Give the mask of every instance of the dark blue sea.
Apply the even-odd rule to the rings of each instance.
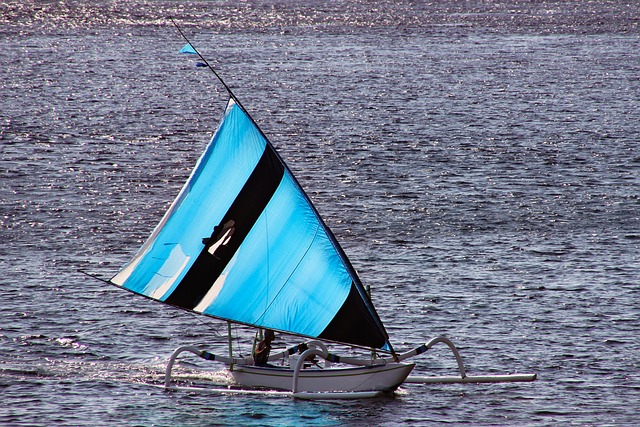
[[[640,423],[640,100],[640,9],[636,0],[548,1],[273,0],[221,1],[53,1],[11,0],[0,3],[0,426],[430,426],[631,426]],[[163,391],[164,363],[175,347],[190,344],[226,349],[226,325],[152,302],[81,274],[79,268],[108,280],[141,246],[178,192],[216,128],[226,102],[226,93],[210,71],[177,53],[185,43],[167,17],[172,16],[230,86],[286,160],[345,249],[366,285],[397,349],[406,350],[443,334],[458,344],[470,374],[538,373],[536,383],[403,386],[393,398],[329,403],[246,396],[207,396]],[[455,375],[455,362],[444,346],[416,359],[418,375]],[[188,376],[200,361],[186,359],[179,371]]]

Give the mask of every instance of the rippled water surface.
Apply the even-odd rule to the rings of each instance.
[[[27,425],[410,425],[636,425],[640,392],[639,357],[640,239],[640,14],[635,1],[550,2],[386,2],[341,1],[141,2],[11,1],[0,4],[0,170],[0,425]],[[405,386],[391,399],[334,403],[168,393],[161,389],[165,360],[174,348],[189,343],[225,349],[225,327],[139,298],[76,272],[81,268],[108,279],[136,252],[174,198],[217,125],[227,97],[211,73],[176,53],[184,43],[166,17],[173,16],[242,100],[301,181],[361,275],[397,348],[405,350],[443,333],[459,345],[470,373],[537,372],[539,380],[528,384]],[[443,348],[418,358],[418,374],[454,374],[454,361]]]

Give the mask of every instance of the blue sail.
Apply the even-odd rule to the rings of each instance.
[[[273,147],[253,121],[239,105],[230,100],[221,123],[184,187],[150,237],[129,264],[111,279],[113,283],[136,293],[176,306],[221,319],[316,338],[390,350],[388,336],[357,275],[333,235],[323,222],[307,196]]]

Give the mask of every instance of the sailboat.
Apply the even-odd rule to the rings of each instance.
[[[172,306],[227,322],[299,337],[307,341],[269,357],[269,361],[289,359],[288,366],[255,366],[253,357],[224,356],[191,346],[179,347],[170,357],[166,368],[165,388],[180,389],[172,380],[172,370],[181,353],[191,352],[205,359],[225,363],[238,387],[217,389],[221,393],[267,392],[305,398],[362,398],[395,391],[402,383],[532,381],[536,375],[467,376],[457,349],[446,337],[438,337],[408,352],[397,354],[367,291],[344,251],[285,162],[236,96],[176,25],[187,44],[183,51],[198,56],[223,84],[229,96],[218,128],[177,197],[136,255],[108,282],[129,291]],[[452,377],[409,377],[415,365],[403,361],[424,352],[439,342],[451,347],[461,375]],[[363,350],[364,356],[339,356],[329,351],[325,343],[336,343]],[[325,366],[309,368],[309,361],[315,358],[324,359]]]

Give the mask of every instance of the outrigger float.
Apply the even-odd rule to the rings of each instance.
[[[214,74],[227,91],[229,98],[223,117],[213,137],[178,196],[138,253],[109,282],[132,292],[191,312],[258,329],[267,329],[308,339],[304,347],[299,345],[270,356],[269,360],[290,359],[287,367],[255,366],[253,357],[220,356],[192,346],[180,347],[172,354],[166,368],[165,389],[230,394],[263,394],[309,399],[364,398],[392,392],[405,383],[465,383],[534,381],[536,374],[469,376],[466,372],[458,350],[447,337],[438,337],[406,353],[396,352],[366,290],[347,256],[288,167],[259,127],[216,71],[194,47],[174,22],[187,43],[180,52],[197,56]],[[228,365],[237,387],[188,387],[174,382],[173,369],[179,356],[185,352]],[[409,376],[416,364],[404,362],[440,343],[447,345],[456,359],[459,375],[443,377]],[[343,357],[330,353],[323,342],[334,342],[370,352],[366,357]],[[313,357],[324,359],[325,366],[306,367]]]

